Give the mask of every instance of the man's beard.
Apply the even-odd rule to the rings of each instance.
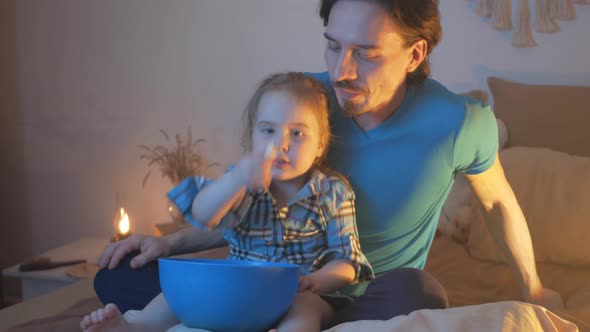
[[[341,108],[343,114],[347,117],[352,117],[360,115],[367,112],[367,110],[365,110],[364,104],[355,103],[347,100],[345,100],[343,98]]]
[[[364,103],[356,103],[346,99],[342,97],[341,102],[341,107],[342,111],[345,116],[350,117],[357,116],[367,112]],[[354,91],[360,93],[361,95],[365,95],[368,93],[362,89],[357,87],[348,81],[339,81],[337,82],[333,82],[333,88],[342,88]]]

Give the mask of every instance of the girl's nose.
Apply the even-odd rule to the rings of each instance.
[[[288,152],[290,148],[290,141],[288,137],[284,137],[280,138],[278,143],[277,145],[280,150],[286,152]]]

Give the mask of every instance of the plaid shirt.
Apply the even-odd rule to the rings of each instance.
[[[374,276],[372,267],[360,249],[357,227],[355,221],[354,194],[350,187],[337,177],[328,177],[317,170],[300,191],[283,208],[278,208],[274,199],[268,192],[264,193],[248,191],[240,205],[222,219],[220,225],[227,226],[224,235],[230,247],[229,259],[263,261],[285,262],[299,265],[303,275],[316,271],[334,259],[345,259],[355,267],[356,273],[355,281],[360,282],[371,280]],[[186,179],[168,193],[169,197],[183,214],[188,222],[200,229],[204,229],[203,224],[192,218],[191,212],[194,199],[201,189],[214,181],[210,179],[201,177],[191,177]]]

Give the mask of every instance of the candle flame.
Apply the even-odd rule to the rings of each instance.
[[[123,208],[121,208],[120,211],[120,219],[118,225],[119,233],[123,235],[127,234],[129,232],[130,228],[130,223],[128,214],[127,214]]]

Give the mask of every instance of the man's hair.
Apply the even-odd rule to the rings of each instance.
[[[327,93],[323,84],[319,81],[311,77],[298,72],[288,72],[284,73],[276,73],[271,75],[262,81],[250,99],[243,113],[243,121],[244,129],[242,139],[242,147],[247,151],[252,151],[252,138],[257,119],[259,103],[265,93],[273,91],[280,91],[288,94],[300,101],[308,104],[313,109],[319,132],[320,145],[322,148],[322,155],[316,159],[316,161],[312,167],[317,167],[323,170],[326,169],[325,162],[329,144],[331,137],[329,119],[329,107]]]
[[[431,70],[429,60],[429,56],[434,48],[439,42],[442,36],[442,32],[438,7],[438,0],[355,0],[358,1],[369,1],[381,5],[384,9],[388,11],[394,21],[401,29],[406,48],[422,38],[427,42],[427,55],[424,60],[414,72],[408,74],[406,79],[409,84],[418,84],[423,82],[430,74]],[[319,8],[319,14],[323,21],[324,27],[328,24],[330,12],[333,6],[338,0],[321,0]]]

